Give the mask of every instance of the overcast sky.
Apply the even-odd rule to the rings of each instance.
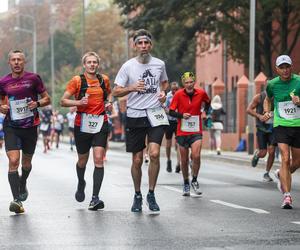
[[[8,6],[8,0],[0,0],[0,12],[3,12],[7,10]]]

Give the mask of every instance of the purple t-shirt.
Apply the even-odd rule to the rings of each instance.
[[[17,78],[13,78],[11,73],[0,79],[0,96],[7,96],[9,103],[10,110],[6,116],[5,120],[8,124],[8,126],[20,128],[28,128],[39,125],[40,122],[39,117],[38,110],[36,109],[31,112],[26,104],[30,99],[34,101],[38,101],[38,95],[46,91],[46,89],[39,75],[29,72],[24,72],[23,76]]]

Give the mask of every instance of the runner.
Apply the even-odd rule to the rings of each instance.
[[[70,106],[69,111],[66,115],[67,120],[68,124],[69,135],[70,143],[70,147],[71,151],[73,151],[73,147],[75,143],[74,138],[74,123],[76,115],[76,107],[71,107]]]
[[[300,166],[300,98],[299,100],[300,92],[300,76],[292,73],[292,61],[290,57],[286,55],[281,55],[276,60],[276,71],[279,76],[269,81],[268,82],[266,92],[268,93],[264,103],[265,119],[268,119],[272,117],[271,110],[272,102],[274,102],[274,132],[276,141],[280,150],[282,160],[280,170],[279,169],[275,171],[275,175],[278,179],[278,188],[283,194],[283,199],[282,208],[287,209],[292,209],[292,200],[290,192],[291,190],[291,174],[295,172]]]
[[[93,158],[95,166],[93,176],[93,194],[88,209],[96,211],[96,210],[104,208],[104,202],[98,198],[104,175],[104,167],[103,158],[107,141],[108,131],[108,127],[107,116],[105,112],[105,108],[111,111],[111,101],[105,105],[106,100],[111,100],[109,79],[106,75],[98,73],[100,62],[99,56],[94,52],[87,52],[82,58],[82,63],[85,71],[84,74],[75,76],[70,80],[66,88],[66,90],[61,100],[61,105],[64,107],[77,107],[77,114],[75,120],[74,132],[76,149],[77,149],[78,159],[76,166],[78,181],[77,190],[75,194],[75,197],[78,202],[83,202],[85,198],[85,189],[86,183],[84,179],[84,176],[89,156],[90,148],[93,147]],[[70,98],[75,95],[75,100]]]
[[[258,145],[258,149],[254,153],[251,163],[254,168],[257,164],[260,158],[264,158],[268,152],[268,155],[266,167],[266,171],[263,176],[263,181],[267,182],[271,182],[274,180],[270,177],[269,173],[272,167],[275,157],[275,150],[276,146],[275,137],[273,131],[273,116],[270,120],[265,120],[265,116],[263,114],[263,104],[266,96],[266,92],[264,91],[259,94],[255,95],[251,101],[247,109],[247,113],[252,116],[256,118],[256,126],[257,130],[256,135]]]
[[[133,39],[135,48],[138,54],[138,56],[129,60],[123,64],[116,77],[113,95],[119,97],[128,95],[127,106],[126,129],[126,151],[132,153],[132,161],[131,172],[134,184],[135,191],[134,200],[131,210],[133,212],[142,212],[142,206],[141,181],[142,173],[141,169],[143,161],[143,150],[145,147],[145,139],[148,135],[150,163],[148,172],[149,176],[149,191],[147,195],[147,203],[150,211],[159,213],[160,209],[156,201],[154,191],[158,176],[160,165],[159,161],[160,153],[160,147],[164,133],[164,125],[168,123],[167,117],[164,110],[161,105],[165,100],[165,96],[164,92],[168,86],[167,76],[164,62],[157,58],[151,56],[150,52],[153,46],[152,41],[152,35],[147,30],[141,29],[135,33]]]
[[[47,149],[48,151],[50,148],[50,140],[51,126],[52,114],[52,110],[51,105],[47,105],[41,112],[41,123],[39,129],[41,131],[43,138],[44,153],[47,153]]]
[[[6,114],[4,122],[4,135],[5,147],[9,163],[8,178],[14,200],[10,203],[9,210],[16,213],[24,213],[22,201],[26,200],[28,196],[28,191],[26,183],[32,167],[32,159],[35,149],[38,136],[37,128],[40,123],[39,114],[37,108],[45,106],[50,103],[50,98],[39,75],[25,71],[25,65],[26,61],[24,53],[20,50],[14,50],[9,52],[8,57],[8,63],[11,69],[11,73],[0,79],[0,112]],[[18,168],[21,158],[22,174],[19,178]],[[4,96],[8,99],[8,103],[3,101]],[[22,158],[20,157],[20,151],[22,151]],[[42,99],[37,99],[39,95]]]
[[[166,167],[167,172],[172,172],[171,150],[172,145],[172,141],[173,133],[176,137],[177,123],[177,118],[171,117],[173,116],[168,115],[168,119],[170,125],[166,127],[165,131],[166,143],[166,147],[167,165],[167,169]],[[170,83],[170,91],[167,93],[165,105],[167,114],[169,111],[169,107],[173,98],[174,95],[179,88],[179,86],[177,82],[174,82]],[[175,141],[175,149],[177,157],[177,164],[175,170],[176,174],[180,172],[180,154],[178,149],[178,145]]]
[[[195,75],[191,72],[185,72],[182,76],[183,89],[178,90],[175,94],[171,103],[169,114],[174,117],[178,118],[177,133],[176,139],[179,146],[181,161],[181,168],[184,182],[183,189],[183,196],[190,196],[189,167],[188,169],[189,157],[189,148],[191,148],[192,164],[191,174],[192,178],[191,185],[195,193],[198,195],[202,194],[197,179],[200,167],[200,163],[202,142],[202,127],[201,110],[203,105],[206,113],[208,113],[210,106],[210,99],[205,91],[200,88],[195,88]]]

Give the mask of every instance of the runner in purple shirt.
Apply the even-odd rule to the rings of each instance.
[[[9,211],[17,213],[24,213],[22,202],[28,198],[28,191],[26,186],[26,182],[32,167],[31,161],[35,150],[38,135],[37,128],[40,122],[37,108],[45,106],[50,103],[50,98],[39,75],[29,72],[25,72],[24,67],[26,62],[24,53],[20,50],[9,51],[8,58],[8,63],[11,69],[11,73],[0,79],[0,112],[6,115],[3,127],[6,153],[9,160],[9,167],[8,178],[14,200],[10,204]],[[20,150],[22,150],[22,175],[19,177],[18,171],[20,159]]]

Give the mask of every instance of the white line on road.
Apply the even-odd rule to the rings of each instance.
[[[293,221],[290,223],[293,223],[299,225],[300,225],[300,221]]]
[[[178,193],[182,193],[182,190],[169,186],[161,186],[164,187],[166,189],[177,192]],[[192,193],[189,195],[192,197],[203,197],[201,195],[197,195]]]
[[[256,208],[250,208],[238,205],[231,203],[226,202],[219,200],[209,200],[212,202],[226,206],[238,209],[242,209],[249,210],[256,213],[261,214],[268,214],[271,212],[268,212],[268,211]]]

